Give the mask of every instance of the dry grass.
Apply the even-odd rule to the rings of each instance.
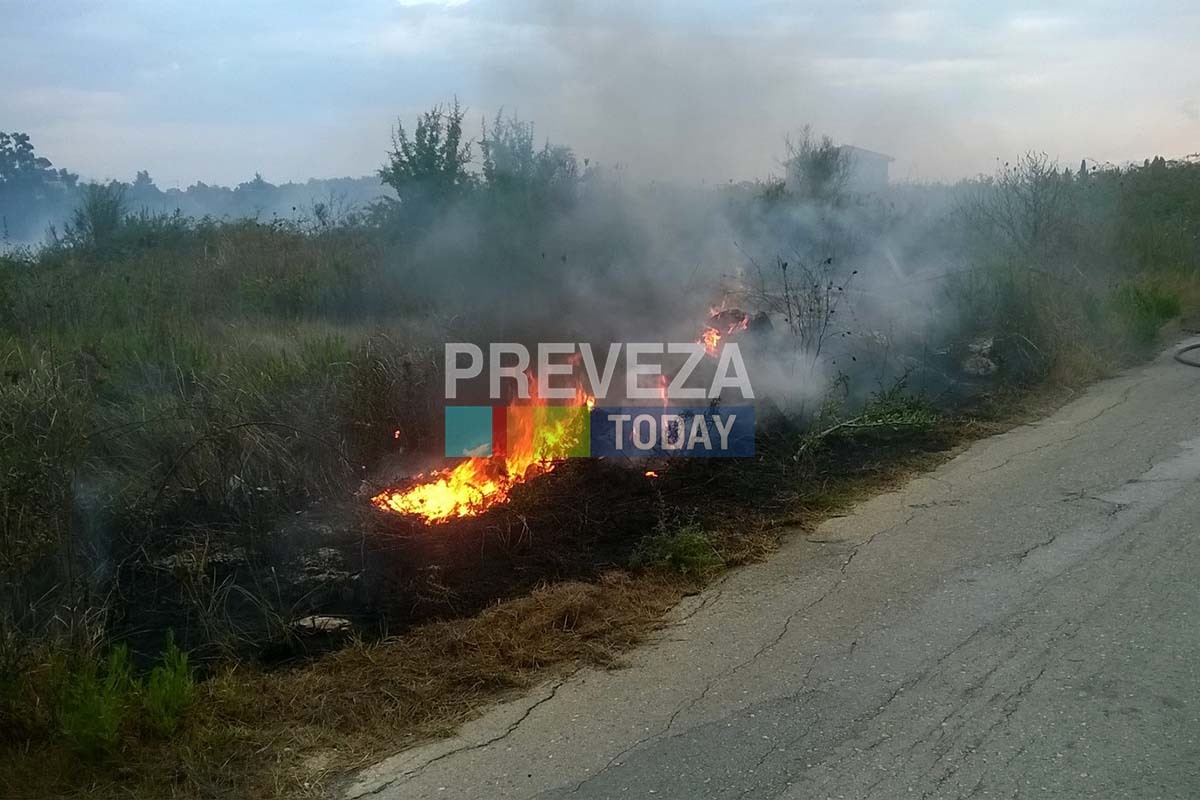
[[[78,760],[59,748],[39,747],[8,754],[2,770],[5,797],[224,796],[286,797],[320,793],[328,777],[425,738],[446,734],[498,696],[527,687],[554,671],[586,665],[608,667],[655,628],[664,613],[696,585],[677,576],[654,573],[632,576],[614,571],[595,583],[570,582],[543,587],[524,597],[497,604],[473,618],[432,624],[401,637],[370,644],[357,643],[311,664],[284,671],[269,672],[233,667],[205,682],[195,714],[180,737],[158,746],[145,746],[120,754],[112,764],[98,764],[81,776]]]
[[[496,603],[474,617],[430,624],[376,643],[355,642],[340,651],[291,669],[268,671],[243,666],[228,668],[201,684],[201,697],[180,735],[171,741],[128,748],[111,762],[84,767],[63,747],[46,744],[8,753],[0,768],[0,795],[11,797],[288,797],[325,795],[345,773],[424,740],[449,734],[497,700],[583,666],[606,668],[620,664],[621,655],[653,634],[666,614],[683,596],[702,589],[703,579],[653,569],[635,573],[611,571],[595,583],[567,582],[543,586],[525,596]],[[1075,395],[1074,389],[1060,385],[1028,391],[1013,390],[983,398],[970,414],[943,420],[921,441],[872,442],[821,467],[803,486],[769,511],[735,509],[712,534],[724,569],[768,556],[789,531],[810,529],[869,495],[892,488],[950,458],[974,440],[995,434],[1052,411]]]

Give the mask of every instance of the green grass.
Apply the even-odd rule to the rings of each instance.
[[[639,568],[661,568],[689,578],[703,578],[721,569],[725,563],[713,534],[694,524],[688,524],[676,528],[660,529],[640,542],[632,559],[632,565]]]
[[[1113,308],[1134,342],[1145,346],[1156,341],[1159,329],[1167,322],[1181,314],[1183,302],[1178,294],[1149,279],[1121,286],[1114,294],[1112,300]]]
[[[57,687],[51,695],[54,699],[53,717],[58,732],[73,752],[86,759],[96,761],[113,757],[125,741],[135,741],[140,737],[166,739],[175,734],[198,695],[194,671],[189,665],[188,656],[175,645],[173,635],[169,635],[160,661],[142,678],[135,674],[128,649],[123,645],[114,645],[103,659],[66,653],[48,679]]]

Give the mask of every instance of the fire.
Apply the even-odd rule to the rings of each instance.
[[[747,329],[749,324],[749,316],[739,309],[726,309],[723,302],[721,306],[710,308],[710,317],[698,342],[704,346],[708,356],[717,357],[721,340],[727,336]]]
[[[715,328],[709,326],[705,328],[700,340],[700,343],[704,345],[706,352],[711,356],[717,356],[719,343],[723,335]]]
[[[584,434],[574,427],[568,415],[556,420],[553,414],[543,414],[534,425],[534,413],[553,407],[536,396],[536,378],[530,373],[531,398],[514,405],[530,408],[530,413],[509,414],[503,451],[493,456],[469,457],[456,466],[418,475],[406,487],[387,489],[372,498],[372,504],[381,510],[420,517],[431,524],[458,518],[475,516],[508,500],[513,487],[553,470]],[[717,357],[722,339],[748,328],[749,316],[739,309],[727,309],[723,305],[710,309],[710,317],[699,341],[710,356]],[[595,398],[577,377],[575,395],[566,405],[594,407]],[[664,408],[669,405],[667,375],[659,374],[657,387]],[[647,471],[646,478],[657,478],[657,472]],[[570,361],[578,367],[581,359],[576,355]],[[393,437],[400,438],[398,429]]]
[[[503,467],[497,469],[490,458],[471,458],[454,468],[418,476],[418,480],[426,479],[404,491],[388,490],[374,497],[371,502],[379,509],[420,516],[431,522],[443,521],[456,517],[475,515],[489,506],[506,498],[512,482]]]
[[[401,489],[389,489],[372,498],[371,503],[382,510],[417,516],[433,524],[457,518],[475,516],[507,500],[513,487],[539,475],[552,471],[560,460],[580,439],[583,433],[568,415],[556,419],[548,404],[536,396],[536,380],[530,377],[530,399],[514,403],[524,411],[509,415],[503,453],[493,457],[471,457],[454,467],[416,476],[414,485]],[[567,405],[593,407],[596,399],[578,384],[575,396]],[[534,424],[535,414],[539,424]]]

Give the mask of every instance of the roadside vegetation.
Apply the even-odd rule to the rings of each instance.
[[[723,570],[766,556],[786,529],[805,526],[1018,416],[1030,397],[1058,397],[1152,352],[1170,320],[1200,308],[1200,164],[1190,160],[1068,169],[1034,153],[955,186],[895,186],[873,196],[852,188],[842,150],[806,131],[788,143],[781,176],[719,189],[636,196],[622,177],[536,138],[532,124],[497,113],[473,138],[454,104],[399,129],[379,175],[388,191],[379,201],[346,210],[319,203],[297,219],[209,218],[149,211],[131,203],[131,185],[70,183],[77,206],[44,246],[0,253],[0,761],[0,794],[12,796],[278,796],[323,792],[340,772],[419,739],[448,732],[490,700],[583,664],[609,666],[650,633],[670,606]],[[650,465],[653,475],[607,463],[568,463],[481,518],[436,531],[374,511],[364,499],[399,464],[425,464],[441,445],[441,342],[513,339],[554,328],[556,342],[703,323],[714,294],[772,322],[765,346],[798,354],[800,382],[820,387],[800,404],[763,415],[755,460]],[[720,245],[737,254],[738,273],[682,299],[671,291]],[[25,138],[0,138],[0,156],[50,176]],[[595,300],[599,286],[618,287],[610,304]]]

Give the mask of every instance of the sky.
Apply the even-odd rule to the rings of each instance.
[[[998,162],[1035,149],[1074,167],[1081,158],[1118,163],[1160,155],[1177,158],[1200,148],[1200,3],[1175,1],[1019,3],[866,0],[835,2],[676,0],[191,0],[0,0],[0,130],[28,132],[41,155],[88,178],[128,180],[145,168],[162,187],[241,182],[259,172],[270,182],[371,174],[382,164],[397,120],[409,127],[419,111],[457,97],[466,108],[469,135],[500,108],[535,123],[538,136],[571,147],[583,158],[658,179],[699,183],[751,179],[777,171],[786,138],[808,124],[817,133],[894,156],[893,180],[947,180],[994,171]]]

